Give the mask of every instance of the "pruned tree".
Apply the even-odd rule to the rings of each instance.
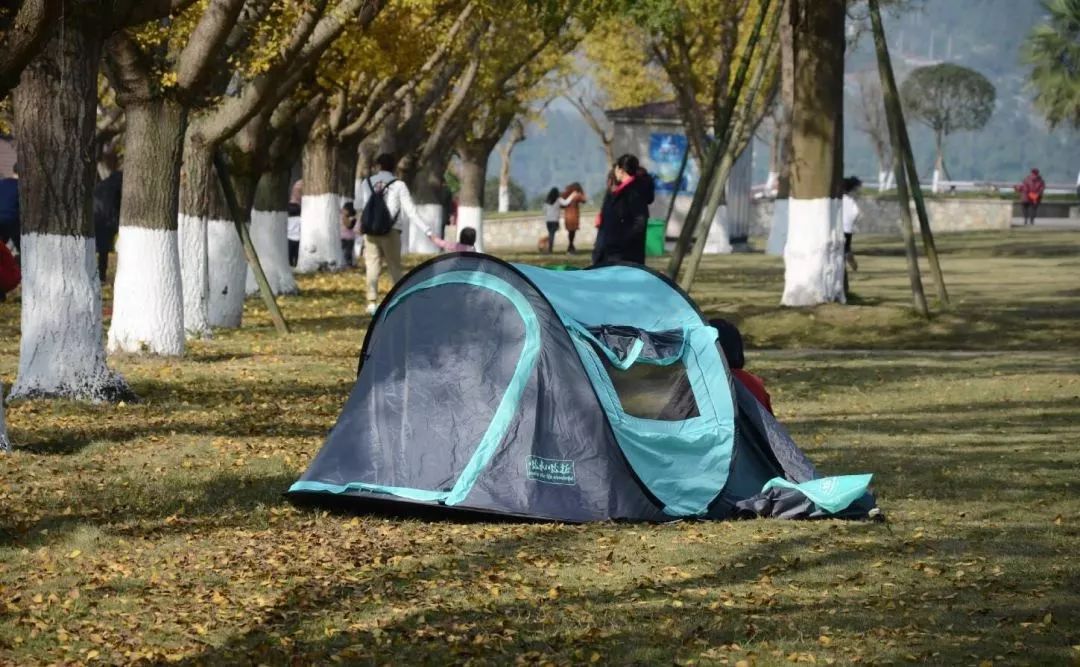
[[[460,163],[461,188],[459,192],[458,226],[476,228],[478,249],[483,250],[483,207],[488,161],[496,146],[516,120],[528,115],[534,104],[544,104],[558,94],[546,84],[580,41],[591,16],[573,3],[553,3],[539,14],[527,7],[501,17],[499,32],[483,46],[483,57],[478,84],[474,86],[459,125],[455,144]],[[509,156],[503,161],[508,169]]]
[[[510,128],[498,148],[500,160],[500,167],[498,183],[497,210],[501,213],[510,212],[510,198],[512,155],[517,145],[527,140],[524,121],[519,117],[512,121]]]
[[[427,5],[426,10],[405,6],[398,6],[383,13],[376,28],[365,35],[342,39],[327,55],[314,84],[328,101],[312,126],[303,149],[304,194],[301,254],[296,269],[301,272],[343,268],[344,260],[338,238],[338,212],[344,200],[351,200],[357,187],[358,147],[385,123],[423,85],[455,71],[454,61],[463,57],[464,49],[458,38],[465,32],[476,32],[471,21],[476,9],[476,0],[451,0]]]
[[[1044,0],[1043,5],[1048,14],[1047,20],[1033,28],[1024,47],[1023,59],[1031,68],[1031,85],[1035,93],[1034,104],[1043,114],[1052,128],[1062,124],[1070,125],[1074,129],[1080,129],[1080,0]]]
[[[966,130],[979,130],[986,125],[993,113],[996,101],[996,88],[985,76],[969,68],[949,63],[944,63],[914,69],[900,87],[905,111],[933,131],[936,151],[934,175],[935,185],[943,178],[949,179],[944,153],[946,138],[953,133]]]
[[[274,107],[289,95],[318,63],[321,57],[350,25],[365,29],[385,6],[387,0],[340,0],[331,6],[328,1],[285,7],[290,11],[300,11],[298,21],[283,21],[284,32],[269,25],[251,45],[261,57],[254,58],[252,71],[238,81],[233,77],[224,77],[215,83],[216,103],[194,115],[185,136],[184,157],[180,194],[179,238],[181,272],[183,280],[185,328],[189,335],[207,335],[211,326],[238,327],[242,317],[246,283],[246,263],[241,243],[235,232],[235,224],[220,204],[220,191],[212,165],[214,152],[269,106]],[[254,188],[239,188],[241,210],[250,211]]]
[[[125,166],[114,296],[114,311],[107,342],[110,352],[143,353],[173,356],[183,355],[185,346],[183,304],[177,233],[178,199],[183,140],[191,110],[202,103],[214,73],[224,62],[224,53],[238,49],[259,21],[266,18],[262,7],[251,6],[238,24],[246,0],[211,0],[205,5],[196,5],[176,17],[164,31],[158,23],[121,30],[108,41],[106,68],[118,105],[125,110]]]
[[[870,71],[864,71],[854,75],[854,84],[856,97],[854,106],[855,116],[855,128],[869,139],[877,161],[879,189],[885,189],[888,185],[892,162],[888,121],[883,101],[884,96],[878,75]]]
[[[99,66],[105,41],[114,31],[180,12],[194,0],[89,0],[69,5],[23,73],[14,94],[14,112],[20,164],[43,166],[24,169],[20,184],[22,204],[23,309],[19,373],[11,394],[16,397],[53,396],[95,400],[119,399],[132,393],[122,378],[107,367],[104,348],[100,284],[94,255],[92,193],[95,182],[95,148]]]

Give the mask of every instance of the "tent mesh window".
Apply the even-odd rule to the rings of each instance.
[[[682,421],[700,416],[697,404],[684,365],[680,362],[665,366],[642,363],[635,364],[625,371],[615,368],[603,354],[599,355],[610,378],[624,412],[633,417],[662,421]]]

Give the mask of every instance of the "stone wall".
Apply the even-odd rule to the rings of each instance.
[[[940,233],[1009,229],[1012,221],[1012,202],[1005,200],[931,200],[926,201],[933,231]],[[536,250],[539,239],[546,238],[547,229],[540,213],[524,213],[519,216],[484,219],[485,245],[490,252],[504,250]],[[900,210],[897,200],[865,197],[858,200],[862,214],[856,228],[857,233],[900,235]],[[767,238],[772,222],[773,200],[755,200],[752,209],[750,236],[760,239]],[[574,243],[581,248],[590,249],[594,244],[597,231],[593,224],[596,210],[582,211],[582,223]],[[562,252],[566,249],[567,235],[561,224],[556,239],[556,252]],[[456,239],[458,230],[454,227],[447,227],[446,238]],[[674,220],[667,231],[669,238],[679,233]],[[913,221],[917,227],[918,222],[912,207]],[[654,204],[654,215],[663,215],[658,213]]]
[[[547,237],[547,228],[542,216],[537,214],[484,220],[484,234],[485,248],[487,252],[496,253],[501,250],[537,250],[539,239]],[[582,211],[581,225],[575,238],[575,245],[588,251],[594,246],[597,230],[593,223],[596,211]],[[567,233],[561,224],[555,240],[555,249],[557,253],[565,252],[568,240]],[[445,238],[456,240],[458,233],[455,226],[446,227]]]
[[[1012,222],[1012,202],[1007,200],[989,199],[956,199],[950,200],[928,199],[926,203],[932,231],[942,233],[1009,229]],[[900,235],[900,205],[896,199],[864,197],[857,199],[861,214],[856,226],[856,233]],[[773,202],[765,199],[755,201],[752,221],[751,236],[767,237],[772,224]],[[912,205],[912,218],[917,230],[918,220]]]

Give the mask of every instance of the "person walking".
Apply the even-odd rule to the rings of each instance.
[[[564,225],[568,235],[568,254],[576,254],[576,248],[574,244],[576,234],[580,227],[580,206],[587,201],[584,190],[580,183],[574,182],[565,189],[561,196],[569,201],[563,211]]]
[[[431,231],[417,211],[408,187],[394,175],[397,160],[392,154],[384,153],[375,158],[375,164],[378,171],[364,180],[359,192],[358,202],[362,220],[367,290],[367,313],[372,316],[378,308],[378,280],[384,264],[389,272],[392,280],[396,284],[403,275],[401,260],[402,213],[408,223],[415,225],[426,235]],[[373,234],[368,232],[367,221],[375,217],[383,205],[392,222],[392,228],[385,234]]]
[[[1016,189],[1020,197],[1024,220],[1024,225],[1034,225],[1038,210],[1045,188],[1045,182],[1041,176],[1038,168],[1032,168],[1030,173]]]
[[[93,215],[95,234],[95,244],[97,253],[100,284],[107,284],[107,273],[109,258],[115,247],[115,238],[119,231],[122,194],[123,173],[119,168],[116,156],[110,153],[103,156],[103,162],[111,173],[96,185],[93,191]]]
[[[624,154],[616,162],[613,170],[615,186],[606,199],[601,212],[601,234],[603,239],[594,255],[594,264],[606,264],[624,262],[645,264],[645,243],[649,201],[652,197],[651,177],[639,175],[640,166],[636,155]]]

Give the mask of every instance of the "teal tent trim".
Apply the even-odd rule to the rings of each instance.
[[[342,494],[350,491],[361,490],[377,493],[397,496],[412,500],[430,502],[444,501],[450,493],[443,491],[432,491],[400,487],[396,487],[358,482],[353,482],[342,485],[337,485],[320,482],[308,481],[300,481],[295,483],[290,487],[289,492],[303,491],[312,492],[327,492],[335,494]]]
[[[861,474],[820,478],[797,484],[781,478],[770,479],[764,486],[762,492],[778,487],[799,491],[818,506],[831,514],[835,514],[844,510],[866,493],[872,478],[872,474]]]
[[[353,488],[394,495],[415,500],[442,501],[451,506],[463,502],[490,461],[506,434],[516,413],[529,378],[534,371],[541,348],[540,324],[539,319],[527,298],[518,290],[502,279],[487,273],[475,271],[453,271],[430,278],[398,294],[387,306],[382,317],[384,318],[406,298],[420,291],[453,284],[466,284],[493,291],[509,300],[524,322],[525,340],[519,361],[489,425],[465,467],[449,492],[384,486],[356,481],[345,485],[326,485],[316,482],[298,482],[289,490],[344,492]]]
[[[703,516],[727,483],[734,442],[734,405],[723,363],[716,346],[717,331],[711,327],[700,325],[685,329],[682,361],[698,408],[699,416],[683,421],[662,421],[639,418],[625,413],[611,380],[592,344],[594,337],[583,334],[580,327],[572,327],[574,343],[610,422],[617,440],[633,470],[649,490],[664,506],[664,512],[671,516]]]

